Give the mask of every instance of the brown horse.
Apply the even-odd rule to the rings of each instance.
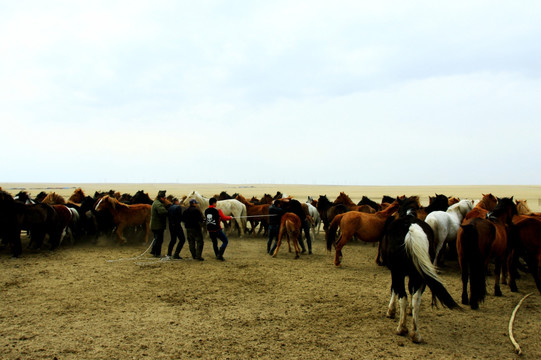
[[[51,205],[56,204],[66,204],[65,198],[55,192],[51,192],[47,194],[47,196],[40,202]]]
[[[95,211],[99,212],[102,211],[107,211],[112,215],[113,221],[117,228],[115,232],[120,243],[126,243],[126,240],[123,236],[123,230],[128,226],[145,225],[145,232],[144,243],[148,241],[150,230],[151,205],[145,204],[141,204],[129,205],[121,203],[107,194],[98,201],[95,207]]]
[[[270,206],[269,204],[256,205],[249,201],[242,195],[238,194],[235,198],[246,206],[248,220],[251,224],[251,228],[250,232],[253,233],[259,222],[261,224],[258,233],[259,234],[263,228],[266,235],[268,228],[268,210]]]
[[[492,212],[489,219],[482,217],[472,218],[463,222],[457,234],[457,249],[462,275],[463,288],[462,293],[462,304],[470,305],[472,309],[478,309],[478,303],[484,300],[486,293],[485,275],[487,271],[490,260],[494,259],[495,264],[494,277],[494,296],[501,296],[500,281],[500,275],[502,279],[502,283],[506,283],[508,251],[508,245],[507,226],[516,213],[516,207],[511,198],[502,198]],[[468,300],[468,279],[470,283],[470,296]]]
[[[343,192],[340,192],[339,196],[334,200],[334,204],[342,204],[347,207],[349,211],[356,211],[368,213],[375,213],[376,211],[374,208],[369,205],[364,204],[362,205],[358,205],[354,203],[348,195]]]
[[[488,212],[493,210],[496,206],[499,200],[493,195],[490,193],[488,194],[482,194],[483,196],[481,200],[474,207],[464,218],[463,223],[471,219],[476,218],[484,218],[487,216]]]
[[[512,237],[513,241],[513,246],[512,253],[509,260],[509,285],[512,291],[518,291],[515,280],[516,276],[516,270],[519,257],[523,257],[528,266],[528,270],[532,275],[539,291],[541,294],[541,217],[537,216],[518,215],[513,217]]]
[[[277,243],[276,248],[272,256],[276,257],[282,241],[283,235],[286,234],[288,244],[289,252],[291,252],[291,240],[293,243],[294,248],[296,254],[295,259],[299,259],[300,248],[298,242],[298,238],[301,233],[301,220],[295,213],[287,212],[282,216],[281,221],[278,239]]]
[[[78,189],[75,189],[73,194],[68,198],[68,202],[70,203],[81,204],[84,200],[86,197],[83,190],[80,188],[76,188]]]
[[[541,216],[541,213],[537,212],[537,213],[532,212],[527,204],[527,200],[516,200],[515,203],[516,203],[518,215]]]
[[[377,212],[373,214],[354,211],[336,215],[330,225],[326,234],[327,248],[330,252],[333,242],[335,245],[335,255],[334,264],[340,267],[342,256],[342,249],[355,234],[361,240],[367,242],[381,242],[383,237],[385,224],[388,218],[394,214],[399,207],[399,203],[396,199],[391,205],[384,210]],[[380,265],[380,248],[379,246],[376,261]],[[341,233],[335,243],[336,233],[339,226]]]
[[[460,200],[460,198],[454,197],[449,197],[448,201],[448,205],[450,206],[455,204],[459,202]]]

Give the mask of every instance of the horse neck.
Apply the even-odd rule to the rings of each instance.
[[[394,201],[396,202],[391,203],[386,209],[376,212],[375,214],[382,217],[388,217],[390,216],[398,210],[399,206],[398,202]]]

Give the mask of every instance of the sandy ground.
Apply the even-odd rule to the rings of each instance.
[[[88,243],[61,246],[57,251],[25,252],[21,259],[11,259],[7,249],[0,250],[0,359],[180,359],[197,358],[212,359],[281,358],[302,359],[325,358],[348,359],[426,358],[431,359],[453,358],[510,359],[516,357],[508,337],[508,322],[513,309],[525,294],[533,292],[518,311],[514,333],[524,352],[523,359],[541,359],[541,298],[530,276],[524,274],[518,283],[520,293],[512,293],[504,286],[502,297],[488,296],[478,312],[465,308],[462,312],[430,307],[430,290],[424,294],[420,318],[421,331],[425,342],[419,345],[393,333],[398,321],[386,318],[385,313],[389,298],[390,272],[374,263],[377,248],[369,244],[355,242],[345,246],[343,266],[336,269],[332,264],[332,255],[325,251],[323,232],[314,240],[314,255],[302,255],[297,261],[283,246],[275,259],[265,254],[266,238],[254,236],[239,238],[231,235],[225,262],[215,261],[210,240],[205,240],[204,263],[191,260],[157,261],[143,254],[149,245],[132,243],[121,247],[105,237],[95,245]],[[133,193],[141,188],[152,194],[160,188],[179,196],[195,189],[208,196],[223,190],[248,196],[283,191],[304,200],[309,195],[326,194],[332,200],[343,190],[357,202],[363,194],[376,199],[383,194],[431,195],[435,192],[462,197],[479,198],[481,193],[492,192],[496,195],[529,199],[530,207],[535,211],[541,187],[528,187],[382,188],[271,186],[262,191],[262,186],[245,187],[230,185],[117,185],[95,184],[96,188],[80,185],[87,192],[112,189]],[[443,282],[456,300],[460,300],[461,284],[457,262],[450,262],[442,271]],[[47,186],[68,188],[52,190],[67,196],[73,192],[72,185]],[[21,187],[38,187],[38,184],[17,184]],[[186,245],[181,254],[186,259],[189,253]],[[0,184],[6,190],[12,184]]]

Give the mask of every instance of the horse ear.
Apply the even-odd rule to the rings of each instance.
[[[511,199],[512,202],[514,197],[515,196],[513,196],[509,199]]]

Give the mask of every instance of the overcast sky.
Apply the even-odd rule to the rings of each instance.
[[[0,117],[2,124],[0,182],[118,182],[243,183],[369,185],[541,184],[541,2],[535,1],[165,1],[0,1]]]

